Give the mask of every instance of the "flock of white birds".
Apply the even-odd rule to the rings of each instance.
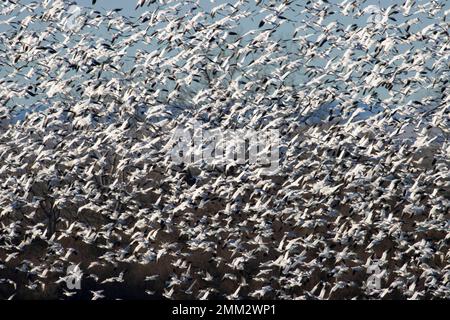
[[[8,0],[0,2],[0,299],[129,299],[133,298],[206,299],[450,299],[450,242],[449,105],[450,53],[448,1],[444,0],[407,0],[385,7],[369,6],[364,0],[272,1],[266,0],[214,3],[206,10],[202,0],[176,1],[139,0],[134,15],[126,15],[120,10],[98,10],[62,0],[27,1]],[[281,135],[279,170],[275,175],[264,175],[257,164],[235,162],[174,164],[170,157],[172,132],[194,118],[206,129],[277,129]],[[69,286],[76,275],[79,287]]]

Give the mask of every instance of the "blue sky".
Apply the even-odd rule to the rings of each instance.
[[[71,2],[88,11],[92,8],[99,11],[106,11],[119,8],[123,9],[121,14],[137,18],[146,12],[155,10],[159,3],[155,3],[135,10],[137,0],[98,0],[94,6],[91,0],[76,0]],[[293,30],[298,27],[309,22],[308,17],[304,14],[291,13],[291,16],[287,16],[292,20],[283,24],[277,31],[280,36],[288,39],[292,39]],[[322,23],[325,25],[332,21],[337,20],[345,25],[356,24],[362,25],[367,24],[368,15],[363,15],[356,19],[351,15],[345,16],[337,12],[329,17]],[[246,18],[240,20],[240,24],[237,27],[239,32],[242,34],[252,29],[256,29],[262,18],[269,13],[264,11],[263,13],[253,14]],[[359,7],[362,9],[371,5],[376,5],[382,9],[384,9],[395,3],[403,6],[404,0],[391,1],[383,0],[367,0]],[[412,12],[415,16],[419,16],[423,22],[415,25],[409,31],[413,33],[421,30],[427,25],[436,23],[435,19],[430,19],[419,13]],[[209,11],[219,4],[228,2],[233,3],[238,1],[221,1],[199,0],[200,5],[204,11]],[[109,35],[104,28],[96,29],[90,27],[89,32],[101,38],[111,36],[112,30]],[[297,4],[296,10],[301,10],[306,2],[302,0],[294,0],[292,4],[294,8]],[[142,45],[139,44],[129,49],[128,54],[133,57],[136,48]],[[22,21],[27,13],[25,10],[20,16],[15,17],[18,22]],[[411,19],[411,17],[406,18],[396,15],[398,21],[394,22],[399,24],[406,19]],[[319,34],[314,32],[308,39],[314,41]],[[419,5],[428,3],[430,0],[415,0]],[[5,69],[0,71],[0,76],[4,76],[11,71]],[[24,103],[29,103],[34,100],[24,101],[16,98],[15,102]],[[9,19],[11,16],[0,16],[0,22]],[[2,32],[8,27],[4,24],[0,24],[0,32]],[[344,0],[329,0],[329,2],[336,3],[344,3]],[[253,4],[255,0],[249,0],[250,5],[246,7],[257,8]],[[450,6],[450,1],[445,1],[446,11]],[[21,0],[20,3],[31,3],[33,0]],[[151,51],[153,48],[146,44],[144,49]],[[183,9],[180,14],[187,9],[187,5],[183,4]],[[33,28],[38,28],[43,25],[38,23]],[[6,8],[7,4],[1,4],[0,8]],[[264,3],[272,2],[274,1],[264,0]],[[417,46],[421,45],[420,41],[417,41]],[[69,5],[70,1],[64,1]],[[173,1],[174,5],[179,2]],[[278,0],[277,4],[281,3]],[[395,32],[395,29],[390,31]],[[134,61],[130,58],[129,61]]]
[[[147,5],[148,1],[144,6],[136,10],[137,0],[97,0],[95,5],[92,4],[92,0],[71,0],[73,1],[66,1],[87,9],[92,8],[101,12],[120,8],[123,15],[134,17],[138,17],[148,11],[153,11],[157,7],[159,2],[169,2],[158,0],[149,6]],[[350,15],[346,17],[337,12],[324,21],[329,22],[336,20],[347,26],[354,23],[359,25],[366,24],[369,15],[365,14],[356,19]],[[308,21],[308,17],[303,14],[296,14],[296,16],[287,16],[293,20],[284,24],[278,29],[279,34],[291,34],[291,31],[305,21]],[[367,0],[365,1],[360,1],[360,8],[365,8],[371,5],[375,5],[383,9],[385,9],[394,4],[403,5],[406,0]],[[260,21],[268,12],[252,15],[247,19],[241,19],[242,23],[240,26],[242,32],[257,28]],[[197,0],[203,10],[209,11],[216,6],[223,3],[233,3],[238,1],[210,0]],[[431,19],[427,19],[423,18],[422,25],[416,26],[418,30],[429,24],[435,22]],[[301,0],[294,0],[291,5],[299,5],[301,9],[307,1]],[[328,0],[329,3],[340,4],[351,2],[350,0]],[[431,0],[414,0],[419,6],[427,3]],[[442,1],[445,7],[444,11],[450,9],[450,1]],[[255,0],[249,0],[249,5],[245,5],[250,8],[254,7]],[[400,16],[396,16],[399,18],[398,23],[402,22],[407,19]],[[20,0],[21,3],[30,3],[35,0]],[[0,21],[8,19],[10,16],[0,16]],[[270,0],[263,0],[263,3],[274,3]],[[0,25],[0,31],[4,30],[4,25]],[[172,1],[173,5],[179,1]],[[424,15],[418,14],[419,18]],[[281,1],[276,2],[278,5]],[[183,4],[184,8],[187,5]]]

